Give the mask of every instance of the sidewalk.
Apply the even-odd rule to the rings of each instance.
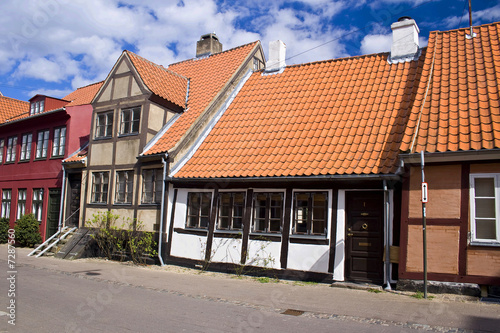
[[[121,263],[97,259],[63,260],[50,257],[26,257],[31,249],[17,248],[16,263],[21,275],[23,265],[78,276],[82,278],[92,279],[156,290],[219,302],[226,302],[268,311],[283,312],[288,309],[304,311],[303,316],[311,316],[341,320],[350,320],[362,322],[375,322],[381,325],[386,325],[426,329],[431,331],[446,332],[453,328],[460,328],[459,332],[470,330],[493,332],[500,332],[500,305],[467,300],[455,297],[451,301],[441,294],[430,300],[418,299],[406,295],[389,292],[376,293],[368,291],[334,288],[327,284],[309,284],[287,281],[262,283],[252,278],[238,278],[233,275],[207,272],[201,273],[195,270],[169,265],[163,267],[157,266],[138,267],[127,263]],[[7,246],[0,244],[0,253],[7,254]],[[0,264],[4,265],[1,261],[6,261],[6,255],[1,255]]]

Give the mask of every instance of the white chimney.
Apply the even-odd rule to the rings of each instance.
[[[409,17],[405,16],[398,19],[398,22],[393,23],[391,27],[393,34],[393,42],[391,48],[390,62],[409,61],[413,60],[418,57],[419,49],[419,29],[415,21]]]
[[[266,72],[273,72],[280,71],[284,69],[286,65],[285,61],[286,53],[286,45],[280,40],[278,40],[269,42],[269,59],[266,63]]]

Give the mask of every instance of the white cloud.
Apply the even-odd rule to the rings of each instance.
[[[385,35],[377,34],[369,35],[365,36],[361,42],[361,50],[362,54],[366,54],[386,52],[390,52],[392,41],[392,34]]]
[[[43,95],[49,96],[57,98],[62,98],[72,92],[74,90],[68,89],[45,89],[41,88],[43,89],[39,89],[28,92],[28,94],[29,98],[33,97],[38,94]]]

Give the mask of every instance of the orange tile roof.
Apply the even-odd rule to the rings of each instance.
[[[461,29],[442,32],[437,31],[430,34],[426,58],[418,90],[401,148],[403,152],[416,153],[421,151],[430,152],[464,151],[500,148],[500,95],[499,91],[500,81],[500,22],[474,27],[475,38],[467,40],[466,35],[470,33],[470,29]]]
[[[145,84],[153,93],[169,101],[182,108],[185,108],[186,104],[186,98],[188,90],[188,80],[187,78],[161,66],[153,63],[148,60],[137,55],[129,51],[124,51],[128,56]]]
[[[66,107],[90,104],[95,95],[101,87],[103,83],[103,81],[95,83],[79,88],[66,96],[62,99],[70,101],[70,103],[66,105]]]
[[[75,154],[63,160],[63,163],[80,163],[84,161],[86,159],[88,151],[88,145],[84,147],[79,151],[74,153]]]
[[[30,103],[28,102],[19,100],[4,96],[0,96],[0,124],[10,121],[19,117],[25,115],[29,114]]]
[[[371,55],[305,64],[287,67],[282,74],[267,75],[257,72],[253,74],[191,159],[173,176],[188,178],[249,177],[344,175],[355,174],[388,174],[396,172],[400,140],[403,134],[409,110],[417,85],[415,80],[422,66],[424,55],[417,61],[394,64],[387,63],[388,53]]]
[[[144,155],[151,155],[166,152],[175,146],[177,143],[214,99],[220,91],[229,81],[244,61],[259,43],[258,41],[209,56],[204,58],[194,59],[170,65],[168,69],[190,79],[189,90],[188,108],[164,134]]]

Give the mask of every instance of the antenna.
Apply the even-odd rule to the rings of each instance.
[[[466,37],[467,39],[471,39],[477,36],[477,34],[473,32],[472,17],[471,0],[468,1],[469,7],[469,20],[470,30],[470,34],[467,34]]]

